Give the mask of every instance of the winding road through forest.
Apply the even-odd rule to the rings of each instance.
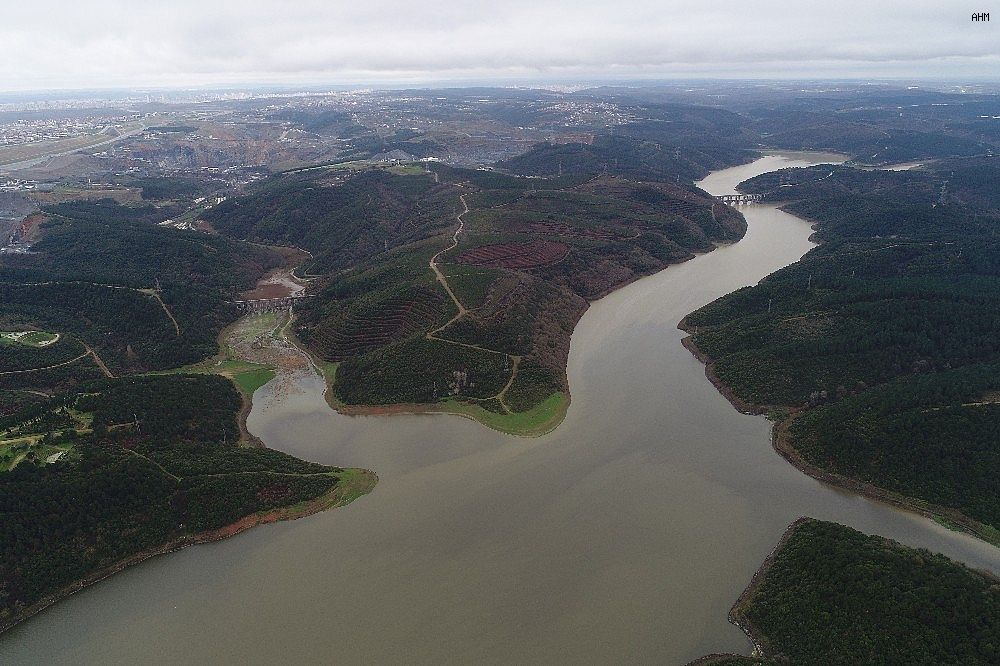
[[[460,346],[506,357],[511,367],[511,375],[502,389],[496,395],[481,399],[469,398],[480,402],[494,400],[498,401],[507,414],[513,413],[505,399],[506,395],[516,378],[521,359],[520,355],[514,355],[472,344],[452,340],[438,336],[441,331],[463,318],[470,312],[457,297],[449,283],[446,276],[440,269],[438,265],[438,259],[444,254],[456,248],[459,244],[459,236],[463,232],[465,224],[463,218],[470,210],[467,204],[464,193],[459,197],[463,207],[463,211],[455,216],[459,224],[453,235],[451,245],[439,251],[431,258],[429,265],[437,280],[445,290],[457,308],[457,314],[441,326],[426,334],[427,339]]]

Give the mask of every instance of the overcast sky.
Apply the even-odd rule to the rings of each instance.
[[[702,77],[903,77],[1000,78],[1000,3],[990,23],[972,23],[972,10],[989,11],[988,1],[924,0],[722,1],[652,0],[283,0],[159,0],[0,0],[0,90],[241,84],[382,84],[459,81],[540,81]]]

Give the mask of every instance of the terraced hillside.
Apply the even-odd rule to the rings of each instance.
[[[566,257],[570,247],[560,242],[535,239],[524,243],[502,243],[480,246],[465,252],[456,258],[456,262],[489,267],[516,270],[537,268],[557,263]]]
[[[388,345],[428,330],[446,314],[446,300],[441,293],[425,287],[416,287],[395,293],[379,294],[372,297],[353,301],[348,306],[321,320],[310,332],[309,337],[323,352],[324,357],[336,361],[345,360]]]

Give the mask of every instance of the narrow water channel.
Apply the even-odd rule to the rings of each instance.
[[[974,566],[1000,572],[1000,550],[930,521],[826,486],[798,472],[771,449],[767,420],[740,414],[705,380],[704,369],[681,345],[676,323],[691,310],[796,260],[811,247],[807,224],[768,205],[746,206],[747,238],[627,286],[591,306],[573,335],[568,371],[573,400],[565,422],[554,433],[533,440],[504,436],[460,417],[440,416],[344,417],[325,407],[320,378],[305,371],[259,389],[248,427],[271,447],[319,462],[376,469],[381,480],[374,492],[350,506],[301,520],[253,529],[232,539],[156,558],[75,595],[0,638],[0,661],[7,663],[509,663],[619,663],[626,661],[680,664],[709,652],[749,652],[750,643],[726,618],[727,611],[788,524],[801,514],[834,521],[948,554]],[[826,155],[774,154],[747,165],[715,172],[700,185],[714,194],[729,193],[744,178],[773,169],[827,161]]]

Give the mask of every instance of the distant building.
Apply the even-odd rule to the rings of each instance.
[[[371,160],[392,163],[416,161],[414,156],[400,149],[395,149],[390,151],[376,154],[372,156]]]

